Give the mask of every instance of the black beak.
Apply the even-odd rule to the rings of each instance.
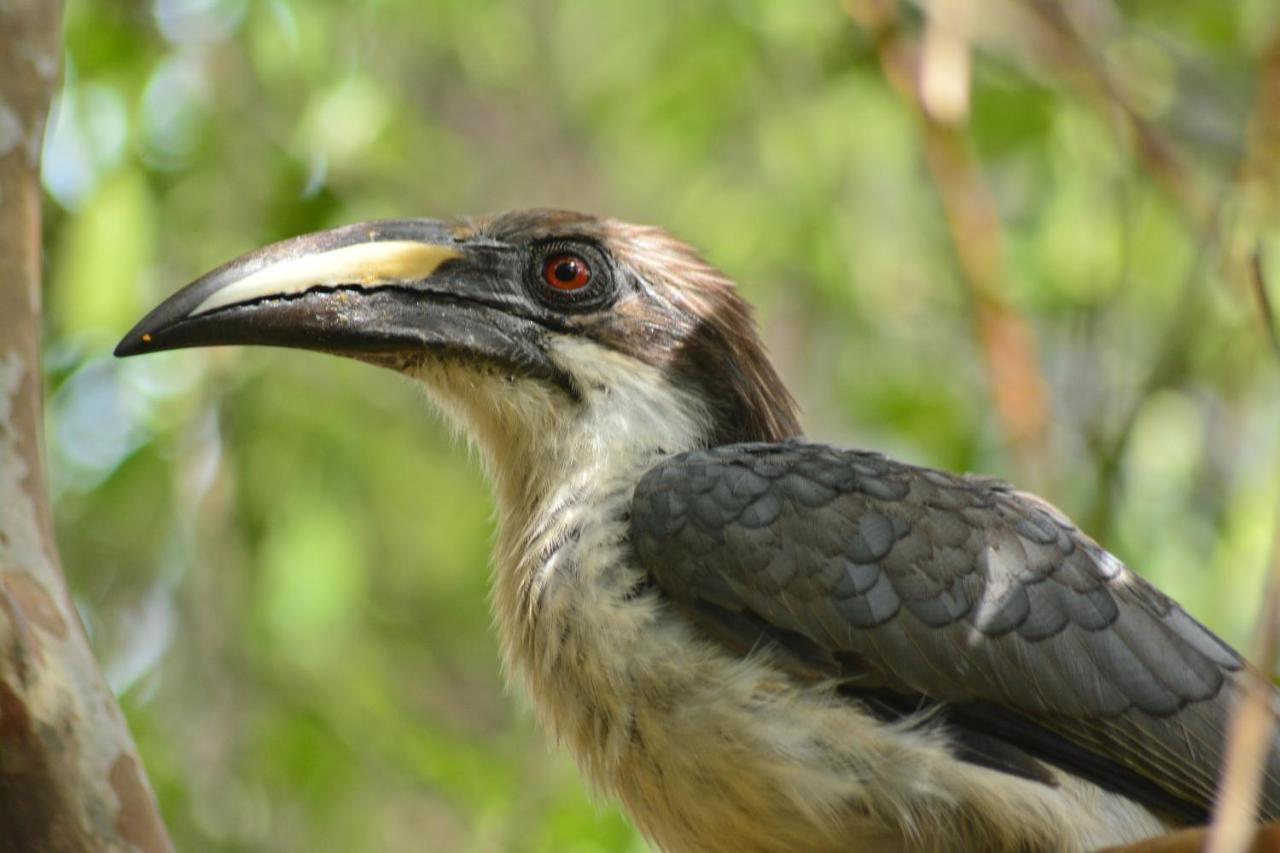
[[[518,253],[498,243],[457,238],[447,222],[419,219],[360,223],[285,240],[230,261],[180,290],[143,318],[119,343],[114,354],[124,356],[188,347],[245,344],[291,347],[340,354],[391,367],[414,363],[429,353],[445,353],[498,364],[499,368],[542,377],[563,385],[564,375],[549,362],[542,344],[545,328],[536,321],[538,311],[520,284]]]

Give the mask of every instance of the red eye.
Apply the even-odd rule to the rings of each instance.
[[[574,254],[564,253],[551,256],[545,263],[542,273],[543,280],[552,287],[564,291],[576,291],[587,285],[591,279],[591,270],[585,260]]]

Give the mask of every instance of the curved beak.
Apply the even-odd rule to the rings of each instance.
[[[334,353],[395,368],[414,362],[430,351],[449,352],[561,381],[561,373],[551,365],[541,345],[543,331],[514,271],[514,251],[500,243],[456,236],[449,223],[424,218],[360,223],[287,239],[233,260],[184,287],[144,317],[119,343],[114,354],[124,356],[188,347],[245,344],[291,347]]]

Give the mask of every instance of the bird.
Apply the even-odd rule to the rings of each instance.
[[[991,477],[942,472],[806,438],[794,400],[771,363],[749,306],[728,277],[663,229],[561,210],[535,209],[473,217],[366,221],[286,239],[228,262],[168,297],[122,338],[116,356],[217,345],[287,346],[352,358],[410,376],[478,450],[499,514],[490,588],[505,672],[527,695],[542,728],[570,753],[593,790],[617,801],[651,845],[670,852],[871,850],[1079,851],[1137,840],[1205,822],[1212,807],[1232,703],[1242,694],[1247,670],[1240,654],[1079,529],[1047,501]],[[1280,741],[1272,739],[1264,761],[1260,816],[1280,819]]]

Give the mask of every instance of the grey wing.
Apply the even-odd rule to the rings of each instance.
[[[1169,796],[1145,798],[1156,807],[1179,803],[1189,818],[1206,813],[1213,800],[1229,711],[1242,661],[1228,646],[1043,502],[995,480],[957,476],[898,463],[875,454],[791,441],[780,444],[735,445],[676,456],[648,472],[636,489],[631,518],[633,550],[663,592],[715,636],[744,647],[767,639],[781,648],[796,673],[841,679],[870,693],[943,703],[996,737],[1012,737],[1039,757],[1074,768],[1116,790],[1133,793],[1132,776]],[[1269,819],[1280,818],[1280,740],[1267,759],[1262,810]]]

